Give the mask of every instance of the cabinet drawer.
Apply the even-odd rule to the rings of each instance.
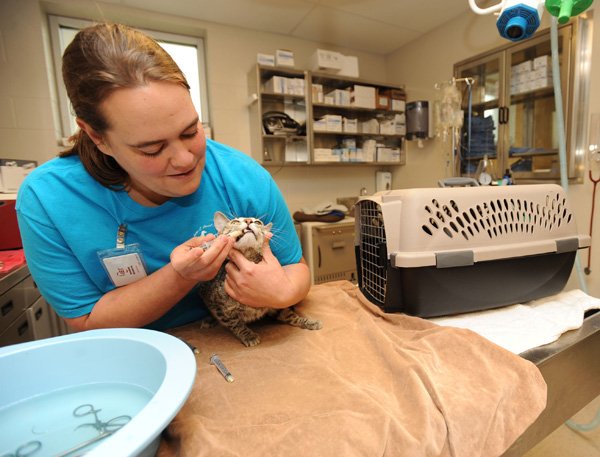
[[[0,333],[5,329],[26,310],[25,309],[33,303],[41,296],[31,276],[29,276],[15,285],[0,296]]]
[[[43,298],[39,297],[33,305],[26,309],[26,313],[29,324],[32,329],[32,336],[34,340],[48,338],[53,336],[52,320],[54,317],[54,312]]]
[[[0,332],[0,347],[8,345],[16,344],[31,341],[33,340],[33,329],[29,322],[27,314],[28,313],[22,312],[20,314],[7,328]]]

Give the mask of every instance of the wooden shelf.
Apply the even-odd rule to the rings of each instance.
[[[374,109],[357,106],[346,106],[323,103],[313,103],[313,84],[321,85],[325,95],[336,89],[347,89],[357,85],[375,88],[375,94],[379,94],[383,91],[405,101],[405,87],[341,76],[317,73],[290,68],[257,65],[249,74],[248,83],[248,93],[253,94],[249,103],[251,126],[252,154],[264,167],[301,166],[397,166],[405,164],[405,146],[404,135],[375,133],[314,131],[312,121],[328,114],[364,121],[375,119],[380,122],[391,117],[404,114],[404,110]],[[349,146],[341,141],[345,138],[355,139],[356,149],[361,148],[366,140],[378,140],[367,145],[376,153],[381,148],[392,149],[396,155],[399,149],[401,160],[396,162],[319,162],[314,160],[314,149],[340,149]],[[284,112],[301,124],[306,122],[306,135],[265,135],[261,116],[268,111],[279,111]],[[275,92],[264,88],[302,87],[295,81],[269,81],[275,76],[304,80],[304,95]],[[301,162],[285,161],[286,157],[305,157],[309,160]],[[354,154],[351,148],[349,154]]]

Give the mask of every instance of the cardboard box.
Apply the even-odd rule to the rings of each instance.
[[[376,155],[376,148],[377,144],[375,139],[368,139],[363,141],[362,148],[362,154],[364,162],[374,162]]]
[[[265,82],[263,87],[265,92],[268,92],[281,94],[285,93],[286,83],[286,78],[281,76],[274,76]]]
[[[257,56],[257,63],[261,65],[268,66],[275,66],[275,56],[272,54],[268,54],[258,53]]]
[[[406,107],[406,103],[405,100],[393,99],[391,99],[391,110],[401,112],[405,112]]]
[[[294,67],[294,54],[291,50],[277,49],[275,55],[275,61],[277,66],[281,66]]]
[[[342,132],[342,116],[340,115],[333,115],[329,114],[322,117],[326,121],[327,131],[332,132]]]
[[[351,96],[351,105],[353,106],[367,108],[371,109],[375,109],[376,105],[376,91],[375,87],[366,86],[358,85],[354,85],[352,89]]]
[[[390,109],[391,103],[390,101],[389,90],[385,89],[382,89],[378,88],[377,90],[376,101],[376,108],[379,109]]]
[[[375,119],[371,119],[364,121],[360,122],[359,126],[360,133],[375,134],[381,133],[379,131],[379,122]]]
[[[264,91],[273,93],[282,94],[304,95],[305,91],[305,81],[301,78],[289,78],[275,75],[265,82],[263,86]]]
[[[400,152],[399,148],[379,147],[377,149],[377,162],[400,162]]]
[[[357,119],[353,119],[347,118],[344,117],[342,123],[343,128],[343,132],[350,133],[358,133],[358,121]]]
[[[314,148],[313,153],[313,160],[316,162],[340,162],[340,154],[334,154],[334,150],[327,148]]]
[[[333,101],[333,104],[343,106],[351,106],[351,94],[349,90],[336,89],[324,95],[327,97],[332,97]]]
[[[312,84],[312,99],[313,103],[324,103],[324,97],[323,86],[320,84]]]
[[[552,64],[551,57],[550,55],[542,55],[544,56],[540,56],[533,59],[532,64],[533,69],[536,70],[542,68],[552,68]]]
[[[0,193],[17,193],[20,186],[26,177],[35,167],[37,162],[29,162],[21,160],[2,159],[0,162]]]
[[[359,69],[358,58],[355,56],[348,56],[342,55],[342,66],[340,70],[339,69],[339,74],[343,76],[358,78],[359,76]]]
[[[310,61],[311,69],[314,71],[337,73],[341,70],[342,66],[343,55],[338,52],[321,49],[317,49],[311,57]]]
[[[400,89],[388,89],[388,93],[390,98],[393,100],[406,100],[406,94],[404,90]]]

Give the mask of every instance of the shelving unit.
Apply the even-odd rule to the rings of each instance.
[[[405,164],[405,120],[404,116],[405,94],[403,87],[384,84],[356,78],[350,78],[280,67],[268,67],[257,65],[249,74],[249,84],[253,156],[264,166],[325,165],[357,165],[396,166]],[[271,110],[285,113],[303,125],[302,133],[272,134],[263,127],[263,115]],[[304,86],[303,93],[286,93],[285,80],[282,87],[277,84],[282,82],[280,78],[291,79],[290,87]],[[371,94],[368,99],[352,98],[352,89],[355,96],[361,91]],[[329,94],[334,92],[344,96],[345,100],[327,99]],[[372,103],[371,107],[359,106]]]
[[[515,44],[511,44],[455,64],[454,77],[474,79],[471,96],[472,104],[468,107],[468,86],[464,91],[462,109],[466,112],[457,164],[457,175],[477,178],[477,173],[482,169],[482,159],[487,157],[493,179],[501,179],[506,169],[510,169],[515,182],[558,181],[560,174],[558,151],[558,137],[552,71],[550,35],[548,30],[537,33],[533,38]],[[567,137],[568,175],[571,179],[580,178],[582,157],[581,151],[581,125],[586,121],[581,119],[581,102],[585,103],[586,93],[577,70],[583,55],[588,26],[584,20],[574,20],[560,28],[558,33],[560,72]],[[469,143],[468,121],[467,114],[470,107],[471,113],[471,142]]]
[[[309,118],[307,110],[309,102],[307,93],[308,81],[307,72],[290,68],[270,67],[257,66],[249,75],[249,92],[252,98],[250,103],[251,117],[251,145],[254,157],[265,166],[279,166],[285,163],[304,164],[309,163],[310,139],[306,132],[297,134],[281,135],[268,134],[264,129],[262,120],[263,114],[272,111],[284,113],[300,123],[304,123]]]

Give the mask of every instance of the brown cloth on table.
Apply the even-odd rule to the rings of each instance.
[[[544,409],[546,400],[546,385],[536,366],[468,330],[437,326],[425,320],[400,314],[386,314],[365,299],[356,286],[348,282],[340,281],[312,287],[308,297],[296,308],[299,313],[323,320],[323,329],[316,331],[303,330],[267,319],[251,325],[262,337],[261,345],[248,349],[222,327],[202,329],[195,323],[171,332],[199,348],[197,378],[190,397],[163,435],[158,456],[263,457],[267,456],[306,457],[419,456],[492,457],[501,455]],[[236,379],[229,384],[208,360],[216,352]]]

